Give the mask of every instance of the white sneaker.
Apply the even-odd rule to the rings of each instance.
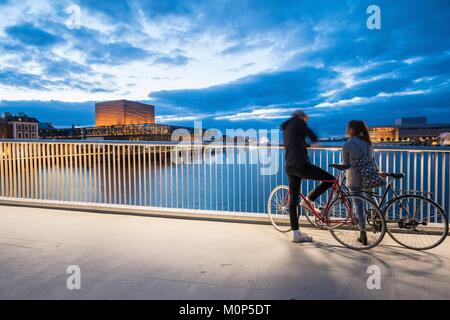
[[[300,203],[300,206],[306,210],[311,211],[311,207],[312,207],[316,214],[319,215],[320,215],[321,212],[320,211],[317,207],[316,209],[315,203],[308,199],[307,198],[308,202],[303,199],[302,200]]]
[[[298,230],[297,230],[293,232],[292,241],[292,242],[296,243],[311,242],[312,242],[313,238],[307,235],[308,234],[303,233]]]

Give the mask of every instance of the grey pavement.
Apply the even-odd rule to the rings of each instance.
[[[318,299],[450,299],[450,243],[449,238],[438,248],[425,252],[418,252],[402,248],[387,237],[382,244],[373,250],[362,252],[353,251],[339,245],[327,231],[305,228],[315,241],[309,244],[291,244],[289,235],[280,233],[268,225],[101,214],[56,210],[0,206],[0,299]],[[69,290],[66,285],[69,265],[78,265],[81,271],[81,289]],[[373,265],[379,267],[381,272],[381,289],[367,289],[368,267]]]

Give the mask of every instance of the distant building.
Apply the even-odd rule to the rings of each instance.
[[[0,120],[0,138],[21,139],[38,139],[65,140],[122,140],[145,141],[171,141],[173,132],[178,129],[184,129],[177,132],[177,136],[182,140],[192,140],[194,133],[194,128],[157,124],[155,122],[155,108],[151,105],[125,100],[118,100],[116,101],[104,102],[95,104],[96,118],[96,126],[84,127],[77,127],[74,125],[64,128],[55,128],[51,123],[45,122],[39,122],[37,119],[29,117],[22,113],[14,116],[9,113],[4,113]],[[204,133],[206,129],[202,129]]]
[[[395,127],[374,127],[369,129],[370,136],[372,141],[375,142],[391,142],[398,141],[399,139],[399,129]]]
[[[47,122],[39,122],[39,130],[48,130],[55,129],[51,123]]]
[[[96,127],[111,126],[130,125],[153,124],[155,123],[155,112],[154,107],[155,106],[126,100],[119,100],[115,101],[111,101],[98,103],[95,104],[96,122]]]
[[[441,134],[446,132],[450,132],[450,123],[443,123],[439,124],[434,124],[412,125],[408,125],[400,126],[399,129],[400,140],[417,140],[434,139],[438,138]]]
[[[12,115],[11,113],[5,112],[0,119],[0,134],[1,138],[8,139],[39,139],[39,133],[38,129],[39,123],[36,118],[30,117],[23,113],[20,113],[16,115]]]
[[[171,141],[171,135],[175,127],[157,124],[140,124],[138,125],[132,125],[83,127],[59,128],[40,129],[40,135],[42,139],[84,140],[123,140],[146,141]]]
[[[172,137],[172,133],[177,129],[183,129],[190,138],[194,132],[193,128],[189,128],[158,124],[155,123],[155,109],[153,105],[146,104],[125,100],[112,101],[95,103],[96,122],[96,126],[84,127],[77,127],[73,126],[69,128],[55,128],[47,123],[42,123],[39,132],[41,139],[64,140],[122,140],[145,141],[170,141]]]
[[[450,132],[446,132],[448,133],[442,133],[439,137],[441,141],[440,140],[441,145],[448,146],[450,146]]]
[[[406,117],[395,120],[395,125],[371,127],[370,132],[371,137],[374,142],[390,142],[394,141],[407,142],[412,142],[418,144],[434,144],[438,142],[442,133],[450,132],[450,123],[434,123],[432,124],[428,123],[426,117]]]

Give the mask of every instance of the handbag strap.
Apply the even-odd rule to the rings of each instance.
[[[363,159],[363,158],[365,155],[359,147],[354,141],[351,141],[355,146],[358,150],[360,152],[361,156],[359,160]],[[374,155],[372,154],[371,153],[370,149],[370,145],[369,145],[367,150],[368,154],[371,159],[374,159]],[[377,171],[379,170],[376,161],[374,161],[374,165]]]

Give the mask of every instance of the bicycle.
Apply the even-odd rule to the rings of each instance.
[[[390,179],[383,194],[379,194],[372,192],[365,192],[366,196],[374,198],[386,221],[387,231],[391,238],[399,244],[407,248],[415,250],[426,250],[434,248],[440,244],[446,239],[448,232],[448,219],[446,214],[442,208],[432,199],[432,194],[428,192],[423,192],[411,190],[406,190],[405,194],[398,194],[393,185],[394,180],[404,179],[404,173],[382,173],[380,174]],[[393,195],[392,199],[388,200],[388,195],[390,191]]]
[[[308,220],[315,225],[327,229],[338,242],[349,248],[357,250],[363,250],[370,249],[378,245],[384,238],[386,231],[386,225],[384,217],[379,207],[374,201],[363,196],[349,193],[344,183],[346,177],[341,173],[349,168],[348,166],[334,164],[329,166],[331,167],[340,170],[336,180],[324,181],[332,183],[332,186],[326,201],[325,205],[320,212],[320,214],[316,213],[308,199],[300,192],[300,199],[305,200],[309,208],[310,216]],[[273,189],[269,197],[268,204],[268,213],[271,223],[278,231],[283,232],[291,231],[289,220],[288,203],[289,205],[289,190],[287,186],[281,185]],[[364,245],[356,240],[359,236],[358,219],[353,213],[354,204],[360,202],[366,215],[367,223],[366,229],[368,241],[368,245]],[[301,208],[298,203],[297,209]]]
[[[369,191],[364,192],[365,196],[370,199],[374,199],[385,219],[386,223],[386,231],[395,242],[407,248],[415,250],[426,250],[434,248],[441,244],[446,238],[448,234],[448,218],[444,210],[432,199],[433,195],[429,192],[425,192],[410,190],[406,190],[407,193],[399,195],[393,186],[393,181],[403,179],[405,175],[402,173],[380,173],[383,177],[391,178],[388,183],[384,192],[381,194]],[[323,227],[314,220],[309,210],[305,210],[304,215],[311,224],[317,227]],[[344,188],[345,182],[345,176],[341,181],[342,188]],[[393,195],[392,199],[388,200],[388,195],[391,191]],[[428,212],[426,216],[423,213]]]

